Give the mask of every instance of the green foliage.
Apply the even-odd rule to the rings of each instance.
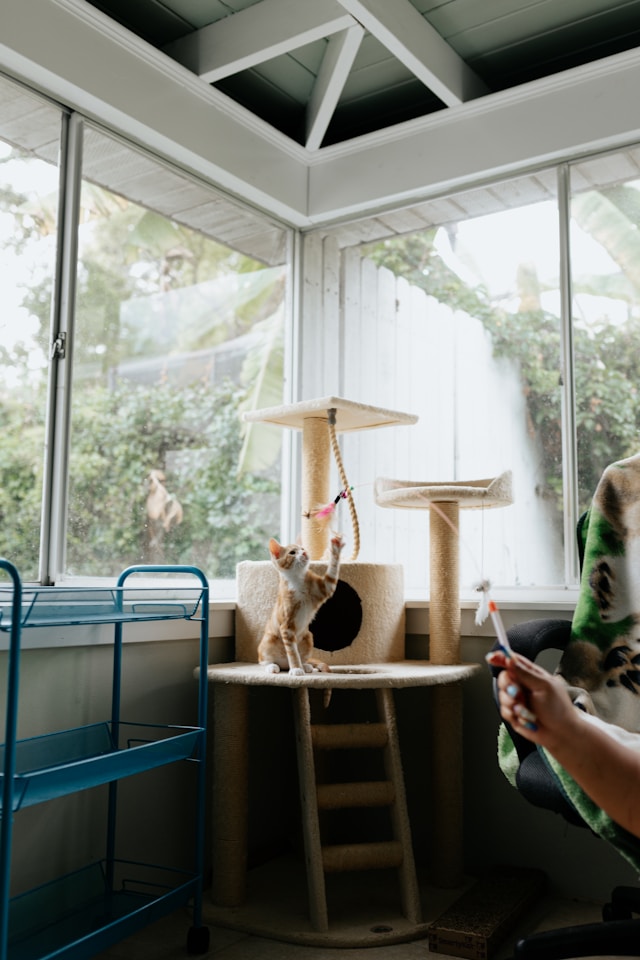
[[[237,562],[262,553],[279,512],[278,484],[255,475],[245,475],[240,482],[235,474],[241,442],[238,410],[245,394],[229,383],[216,389],[200,384],[187,387],[122,385],[113,390],[99,388],[89,391],[74,411],[74,439],[70,464],[70,494],[67,539],[68,573],[78,575],[114,575],[125,566],[134,563],[156,562],[196,564],[214,578],[233,578]],[[166,489],[182,504],[183,520],[162,534],[161,546],[150,547],[151,525],[146,513],[147,478],[153,469],[164,472]]]
[[[38,575],[42,489],[42,467],[44,443],[44,407],[39,404],[17,404],[0,401],[0,495],[0,555],[10,559],[18,568],[25,579],[36,579]]]
[[[82,223],[77,278],[66,557],[66,574],[81,576],[114,576],[129,564],[155,562],[196,564],[212,578],[234,578],[237,561],[263,556],[268,538],[278,531],[280,517],[278,451],[271,450],[270,468],[261,475],[246,462],[239,471],[242,440],[240,413],[255,395],[255,376],[282,384],[282,308],[285,272],[272,271],[203,235],[87,183],[82,190]],[[27,580],[38,577],[47,378],[31,375],[29,349],[18,341],[0,352],[0,553],[13,561]],[[198,372],[170,378],[163,373],[162,358],[188,356],[261,329],[266,333],[245,344],[248,359],[239,384]],[[18,254],[55,228],[55,205],[49,197],[31,201],[9,188],[0,191],[0,210],[13,216],[15,227],[10,246]],[[34,271],[23,291],[21,307],[40,322],[36,342],[47,344],[52,288],[50,272]],[[150,471],[161,471],[168,494],[181,505],[181,520],[165,527],[147,516]],[[136,366],[156,357],[154,382],[144,384],[125,379],[120,368],[130,360]],[[3,391],[3,366],[16,386]]]
[[[562,510],[561,350],[558,318],[539,307],[537,278],[530,268],[521,268],[518,278],[520,298],[534,304],[532,309],[521,307],[520,312],[506,312],[499,303],[493,303],[483,285],[467,286],[443,261],[434,245],[435,229],[369,246],[364,251],[372,260],[408,280],[454,310],[462,310],[481,321],[491,335],[495,356],[505,356],[518,365],[527,405],[527,430],[535,436],[542,452],[546,486],[542,494],[554,500],[559,514]],[[640,327],[636,309],[630,310],[628,322],[614,326],[605,316],[597,326],[574,323],[573,341],[576,375],[576,420],[581,510],[585,509],[606,464],[638,452],[640,429],[640,407],[638,403],[637,362]],[[636,306],[640,289],[640,248],[637,241],[640,222],[640,192],[624,184],[604,191],[591,191],[574,199],[571,212],[583,229],[602,245],[623,272],[614,278],[574,277],[574,291],[615,297]]]

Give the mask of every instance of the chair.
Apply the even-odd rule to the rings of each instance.
[[[640,890],[632,887],[618,887],[612,892],[611,901],[603,907],[603,922],[574,926],[533,934],[519,941],[514,948],[514,957],[532,960],[561,960],[569,958],[605,955],[640,957],[640,918],[632,920],[632,914],[640,912]],[[534,805],[559,814],[571,824],[588,828],[581,816],[561,790],[535,745],[518,734],[509,724],[504,724],[514,744],[518,759],[516,786],[525,799]],[[571,634],[571,620],[543,619],[524,622],[508,630],[509,642],[514,650],[533,661],[546,649],[563,652]],[[493,676],[494,696],[498,703],[496,679],[500,671],[490,667]],[[581,528],[585,520],[582,516],[578,526],[578,543],[582,547]]]

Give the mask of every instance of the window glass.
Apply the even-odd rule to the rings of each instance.
[[[55,261],[58,190],[58,165],[61,118],[60,110],[22,90],[19,86],[0,78],[0,299],[3,305],[0,314],[0,554],[15,564],[24,580],[37,580],[39,573],[40,537],[52,285]]]
[[[361,248],[365,259],[346,268],[363,272],[359,290],[376,290],[376,336],[365,334],[366,321],[347,338],[346,375],[348,397],[419,415],[418,425],[344,439],[346,458],[366,463],[373,475],[421,482],[474,481],[512,472],[514,504],[497,509],[460,510],[460,584],[469,589],[481,576],[504,587],[563,582],[563,529],[558,212],[555,171],[547,172],[421,205],[407,212],[404,222],[414,228],[405,232],[402,213],[393,221],[397,234]],[[395,511],[368,507],[363,489],[363,544],[371,559],[403,562],[409,595],[424,596],[428,588],[428,510]],[[425,226],[415,230],[418,216]]]
[[[66,575],[111,576],[132,563],[190,563],[203,568],[212,579],[234,578],[237,561],[262,556],[271,531],[279,524],[280,438],[277,434],[243,431],[242,410],[281,403],[287,277],[286,234],[173,170],[88,126],[85,134],[78,259],[71,428]]]
[[[571,166],[571,254],[573,331],[576,375],[576,404],[579,498],[581,511],[586,507],[604,468],[610,463],[640,452],[640,412],[638,376],[640,333],[640,150],[636,148],[583,161]]]

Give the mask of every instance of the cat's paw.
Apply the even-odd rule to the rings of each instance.
[[[336,532],[332,532],[331,542],[332,546],[334,546],[339,550],[343,549],[344,544],[344,540],[341,534]]]
[[[300,676],[304,675],[304,669],[300,667],[293,667],[292,669],[291,667],[289,673],[294,676]]]
[[[275,674],[280,672],[280,667],[275,663],[264,663],[265,672]]]
[[[303,669],[305,673],[311,673],[315,672],[315,668],[312,664],[308,663],[304,663],[303,665]]]

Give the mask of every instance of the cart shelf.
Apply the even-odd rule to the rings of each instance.
[[[159,620],[200,619],[196,614],[201,604],[202,591],[191,588],[129,588],[121,586],[112,588],[23,587],[19,618],[21,628],[72,625],[109,624]],[[13,589],[0,586],[0,629],[8,633],[13,627],[12,603],[13,599]]]
[[[99,861],[12,899],[9,906],[8,960],[46,960],[63,955],[78,960],[91,957],[149,923],[184,904],[196,891],[197,877],[186,872],[127,861]],[[72,952],[67,948],[73,943]]]
[[[205,953],[208,948],[208,929],[202,925],[202,893],[205,783],[204,765],[207,707],[208,621],[209,594],[206,577],[198,568],[187,566],[138,566],[125,569],[114,587],[24,587],[17,570],[8,560],[0,559],[0,567],[13,583],[0,583],[0,630],[10,635],[8,656],[5,743],[0,748],[0,960],[84,960],[181,905],[193,900],[193,925],[186,940],[189,953]],[[109,624],[113,626],[113,667],[111,719],[25,739],[17,739],[21,636],[23,628]],[[123,721],[120,714],[123,631],[126,622],[184,620],[199,622],[200,642],[197,726]],[[105,839],[107,856],[105,860],[16,897],[9,899],[13,814],[27,807],[105,783],[110,783]],[[133,863],[116,858],[117,780],[182,760],[193,760],[198,768],[193,873]],[[169,573],[172,579],[157,586],[144,586],[134,574],[155,578]]]
[[[116,726],[108,722],[102,722],[16,742],[16,769],[14,780],[13,811],[151,769],[155,767],[191,757],[202,728],[119,722]],[[4,746],[0,746],[0,764],[4,759]],[[0,789],[5,775],[0,772]],[[3,800],[0,796],[0,813]]]

